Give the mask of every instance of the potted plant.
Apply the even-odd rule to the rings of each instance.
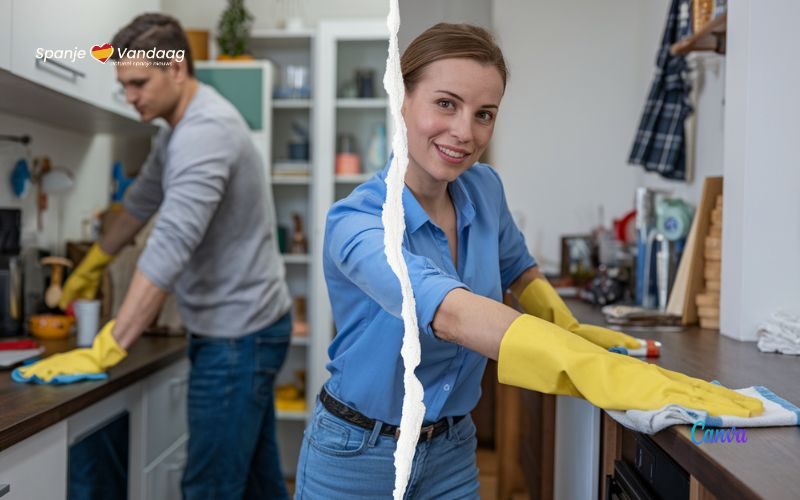
[[[253,16],[244,6],[244,0],[228,0],[228,6],[223,12],[218,24],[218,33],[216,39],[220,50],[220,54],[218,60],[249,60],[254,58],[247,52],[251,26],[252,26]]]

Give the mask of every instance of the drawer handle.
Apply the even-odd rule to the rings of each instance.
[[[10,490],[10,485],[8,484],[0,484],[0,497],[5,496]]]
[[[45,71],[73,82],[76,82],[78,78],[85,78],[86,76],[84,73],[68,66],[55,60],[49,59],[44,60],[37,58],[35,60],[36,67]],[[68,76],[58,71],[65,71],[69,73]],[[58,68],[58,70],[54,70],[54,68]]]
[[[112,93],[112,98],[119,103],[125,105],[129,104],[126,97],[124,88],[120,86],[117,86]]]
[[[185,468],[187,456],[185,452],[182,452],[175,456],[175,460],[173,463],[166,465],[165,469],[166,468],[168,475],[182,471]]]
[[[181,377],[174,377],[170,379],[168,383],[169,391],[172,397],[176,397],[176,393],[183,387],[187,385],[188,381],[188,376]]]

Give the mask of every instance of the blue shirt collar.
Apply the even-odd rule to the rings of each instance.
[[[450,183],[449,182],[448,188],[456,210],[458,229],[459,233],[466,227],[470,225],[476,214],[475,206],[469,194],[465,188],[460,176]],[[403,194],[403,204],[405,219],[406,229],[409,233],[413,233],[426,223],[430,221],[430,218],[408,187],[404,185]],[[380,178],[385,182],[393,158],[392,154],[380,174]]]

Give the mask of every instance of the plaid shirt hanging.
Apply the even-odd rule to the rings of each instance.
[[[637,132],[629,159],[629,163],[643,166],[647,171],[655,171],[667,179],[686,180],[686,157],[685,120],[693,111],[689,98],[691,84],[688,65],[684,56],[674,56],[669,53],[670,46],[678,40],[681,29],[679,19],[680,6],[686,0],[673,0],[667,17],[667,21],[658,55],[656,72]]]

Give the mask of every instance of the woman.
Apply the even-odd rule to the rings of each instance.
[[[613,345],[639,346],[635,339],[606,329],[579,324],[540,273],[509,213],[499,176],[489,166],[477,163],[491,138],[508,73],[501,52],[484,29],[466,25],[437,24],[412,41],[400,59],[406,92],[402,111],[407,128],[409,162],[403,196],[406,228],[403,250],[416,301],[422,356],[416,374],[424,386],[425,415],[406,493],[408,498],[478,498],[475,428],[469,414],[480,398],[480,382],[487,358],[498,359],[501,381],[549,393],[581,396],[604,408],[659,408],[669,401],[719,413],[746,415],[760,412],[760,403],[717,386],[607,351]],[[375,498],[391,496],[394,484],[393,458],[403,396],[401,289],[385,258],[381,215],[388,167],[331,208],[326,227],[324,270],[338,333],[329,349],[331,378],[325,384],[305,435],[297,472],[297,498]],[[502,304],[502,291],[510,288],[529,314],[523,314]]]

